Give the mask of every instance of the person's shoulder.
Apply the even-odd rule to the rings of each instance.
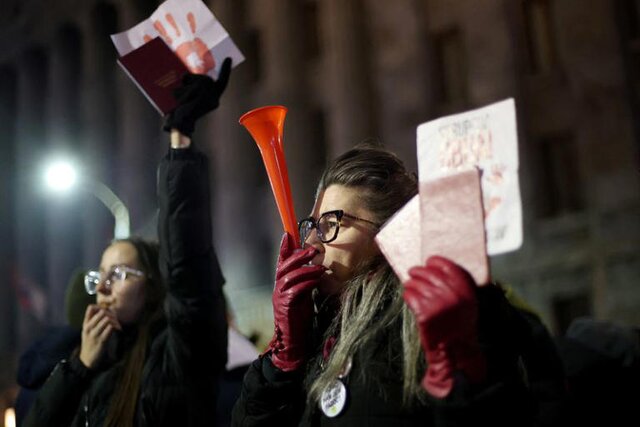
[[[68,326],[58,326],[49,328],[45,334],[29,346],[22,354],[19,361],[18,366],[17,376],[19,384],[26,387],[37,387],[46,379],[53,368],[60,360],[68,356],[80,342],[80,331],[76,328]]]

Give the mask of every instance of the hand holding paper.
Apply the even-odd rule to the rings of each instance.
[[[403,297],[416,318],[421,343],[427,363],[427,369],[422,384],[426,391],[436,398],[446,397],[453,389],[455,378],[454,371],[461,371],[471,383],[479,383],[484,379],[486,372],[486,362],[478,341],[477,330],[478,309],[473,280],[467,272],[451,261],[441,257],[435,256],[429,258],[425,266],[414,267],[410,271],[411,279],[406,282]]]

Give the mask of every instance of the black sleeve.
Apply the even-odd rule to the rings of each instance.
[[[517,311],[513,316],[518,318],[521,354],[523,367],[526,373],[526,382],[533,398],[534,404],[534,425],[538,427],[547,427],[563,425],[564,419],[566,417],[567,391],[565,384],[565,371],[557,348],[549,332],[537,315],[523,310],[513,309]]]
[[[523,365],[522,342],[527,339],[522,334],[522,319],[517,311],[509,304],[500,288],[492,286],[477,289],[478,307],[478,323],[479,341],[487,360],[487,377],[485,383],[474,385],[468,384],[463,376],[456,378],[454,390],[446,399],[441,400],[433,399],[432,404],[434,408],[435,422],[437,426],[485,425],[500,426],[535,426],[536,406],[535,398],[527,384],[526,372]]]
[[[535,314],[515,307],[507,300],[502,289],[496,286],[478,288],[479,318],[479,339],[488,360],[488,379],[486,383],[474,388],[464,385],[464,379],[460,380],[451,400],[437,404],[438,425],[464,425],[475,420],[481,424],[547,427],[562,425],[566,415],[566,390],[564,384],[564,370],[556,347],[547,329]]]
[[[536,314],[516,306],[509,301],[501,288],[496,286],[486,287],[480,296],[480,302],[483,306],[485,327],[484,336],[492,362],[492,372],[497,376],[519,382],[524,386],[528,403],[527,407],[531,425],[538,427],[548,427],[562,425],[565,416],[566,394],[564,369],[557,349],[548,330]],[[513,371],[517,371],[519,379],[515,378]]]
[[[93,372],[84,366],[77,356],[64,360],[57,365],[49,378],[41,389],[23,424],[24,427],[59,426],[70,425],[81,405],[82,396],[90,384]]]
[[[532,402],[528,392],[522,383],[512,378],[490,379],[483,384],[474,386],[467,384],[463,378],[458,378],[456,382],[456,386],[450,396],[442,400],[431,398],[430,402],[434,415],[434,425],[440,427],[475,426],[509,427],[513,426],[524,427],[533,427]]]
[[[168,324],[168,350],[175,369],[180,370],[194,363],[202,363],[221,371],[226,363],[227,351],[227,328],[222,287],[224,281],[217,258],[212,245],[212,225],[210,207],[208,164],[206,156],[193,148],[175,150],[171,149],[161,162],[158,174],[160,265],[168,290],[165,307]]]
[[[232,426],[277,426],[281,427],[298,425],[304,408],[305,396],[302,385],[303,379],[303,372],[283,372],[277,369],[271,362],[269,356],[262,356],[252,363],[244,378],[241,394],[233,409]]]
[[[166,329],[163,333],[162,345],[151,349],[153,359],[157,353],[162,354],[160,377],[154,379],[162,383],[169,377],[184,389],[183,400],[187,402],[185,425],[212,425],[215,421],[219,379],[224,369],[227,358],[227,328],[225,306],[222,290],[224,280],[212,243],[212,220],[210,210],[208,163],[205,155],[192,147],[178,150],[171,149],[161,162],[158,173],[160,267],[167,286],[167,295],[165,301]],[[150,361],[149,366],[159,366]]]

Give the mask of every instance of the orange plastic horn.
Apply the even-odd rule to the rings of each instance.
[[[287,108],[283,106],[264,106],[250,111],[241,116],[239,121],[249,132],[257,144],[261,154],[285,231],[293,236],[297,246],[300,244],[296,217],[294,211],[287,166],[282,145],[284,121],[287,112]]]

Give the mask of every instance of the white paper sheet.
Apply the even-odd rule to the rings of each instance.
[[[479,109],[437,119],[420,125],[417,130],[417,146],[420,183],[474,167],[480,168],[482,172],[482,187],[488,255],[496,255],[518,249],[522,243],[522,211],[518,177],[518,143],[514,100],[511,98]]]

